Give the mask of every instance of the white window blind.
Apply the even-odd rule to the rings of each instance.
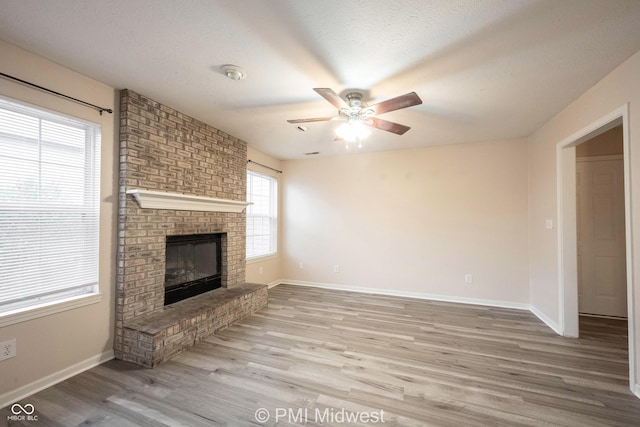
[[[246,246],[247,258],[252,258],[274,254],[277,252],[277,180],[271,176],[265,175],[252,171],[247,171],[247,201],[254,204],[247,206],[247,242]]]
[[[100,129],[98,125],[48,112],[4,98],[0,98],[0,315],[32,308],[82,295],[97,292],[98,273]]]

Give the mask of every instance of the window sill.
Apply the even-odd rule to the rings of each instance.
[[[10,312],[4,314],[0,314],[0,328],[11,325],[58,313],[98,303],[102,301],[102,295],[98,293],[93,294],[83,295],[34,307],[26,308]]]
[[[278,254],[276,252],[275,254],[271,254],[259,256],[254,257],[246,259],[246,264],[252,264],[254,263],[267,261],[269,260],[278,258]]]

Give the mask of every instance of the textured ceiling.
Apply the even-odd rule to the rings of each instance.
[[[640,48],[640,0],[334,0],[312,1],[288,0],[192,0],[188,1],[162,0],[0,0],[0,38],[61,64],[118,89],[129,88],[197,118],[242,139],[255,148],[280,158],[303,158],[305,152],[319,151],[323,155],[344,154],[344,145],[333,141],[334,122],[311,123],[304,134],[286,119],[335,115],[335,109],[311,89],[315,87],[330,87],[340,94],[351,87],[366,90],[371,104],[415,90],[424,104],[380,116],[412,127],[403,137],[374,129],[361,151],[398,149],[412,147],[526,137]],[[221,64],[240,64],[248,73],[247,80],[231,81],[220,73]]]

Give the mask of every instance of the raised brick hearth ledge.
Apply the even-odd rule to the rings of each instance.
[[[147,367],[154,367],[168,360],[207,337],[241,319],[267,306],[267,286],[247,283],[230,288],[220,288],[167,306],[161,311],[139,317],[123,325],[123,359]]]

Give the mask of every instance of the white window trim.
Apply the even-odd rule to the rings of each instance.
[[[54,301],[36,306],[25,307],[11,312],[7,312],[0,316],[0,328],[11,325],[23,322],[82,307],[102,302],[102,295],[99,293],[91,293],[65,299]]]
[[[247,264],[251,264],[270,260],[279,258],[279,253],[278,255],[277,249],[275,253],[273,253],[264,255],[254,256],[256,257],[247,258],[246,261]]]

